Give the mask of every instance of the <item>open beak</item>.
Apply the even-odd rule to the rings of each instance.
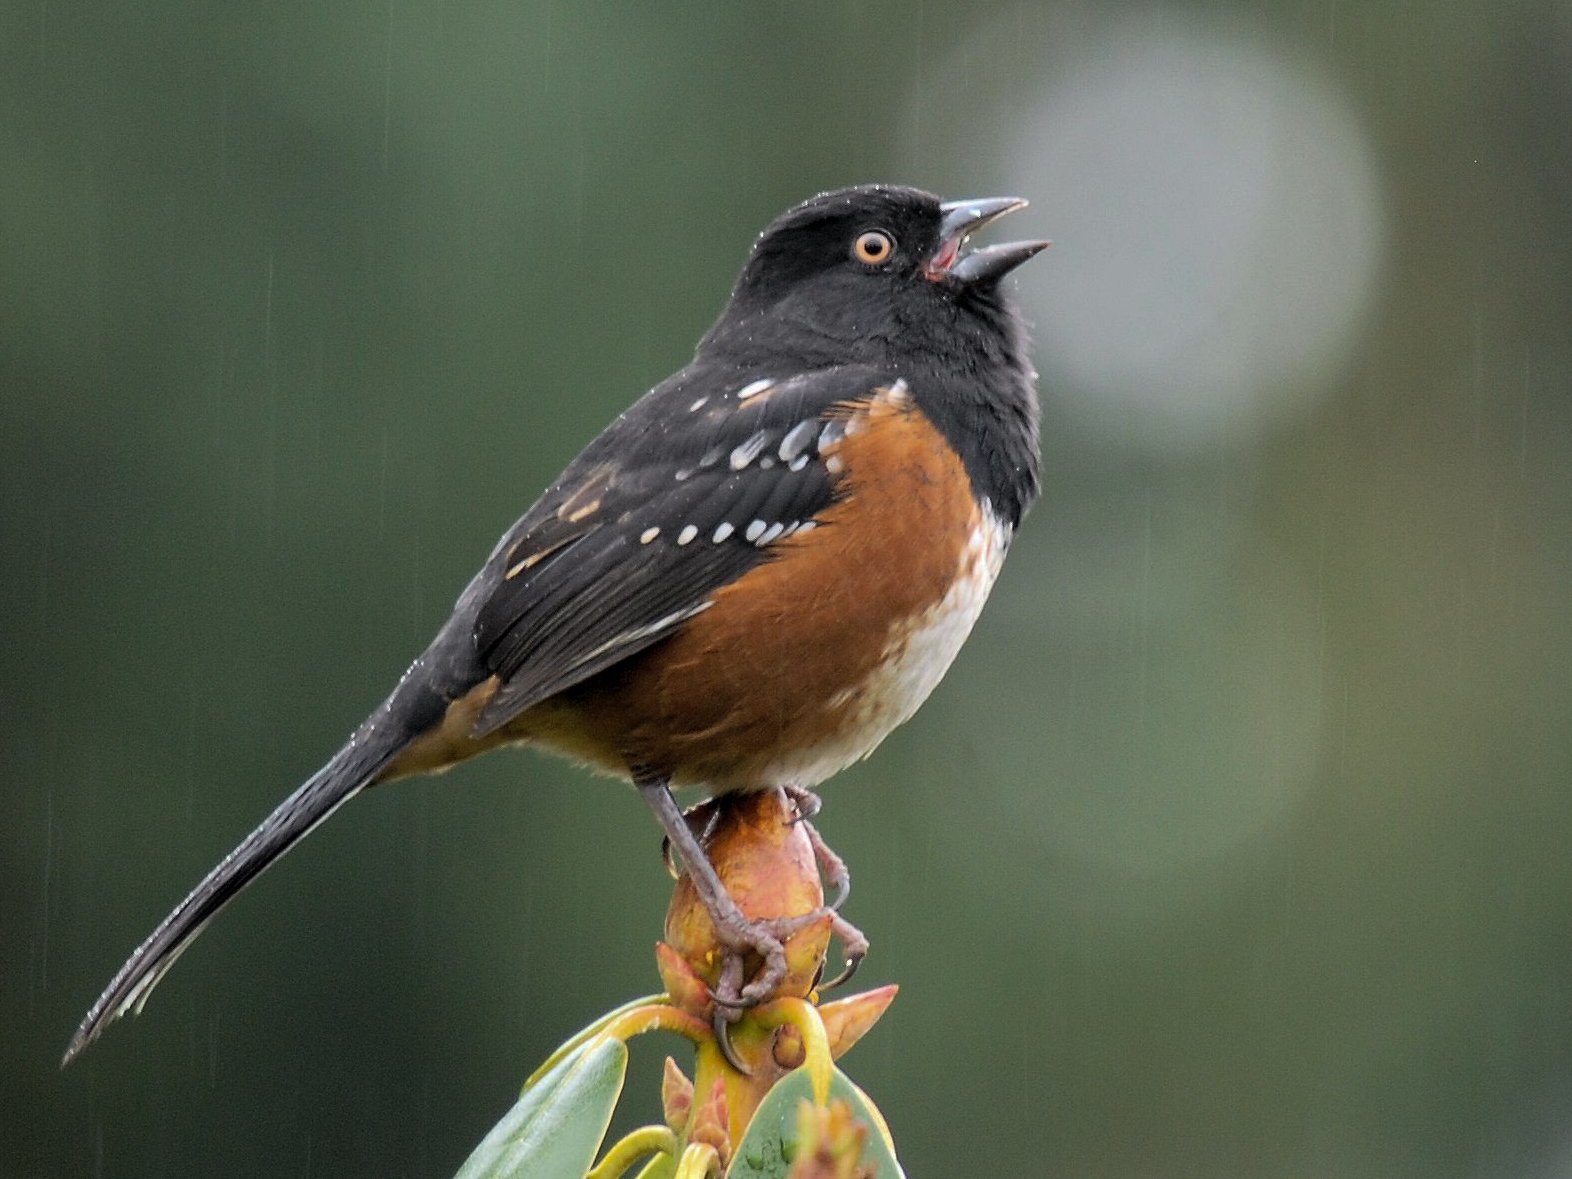
[[[1001,217],[1026,207],[1028,202],[1023,198],[1005,197],[950,201],[941,204],[940,238],[938,248],[925,266],[925,275],[935,281],[947,278],[967,284],[996,281],[1047,247],[1048,241],[1029,241],[1006,243],[963,252],[969,237]]]

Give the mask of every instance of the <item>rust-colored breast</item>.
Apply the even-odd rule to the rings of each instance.
[[[526,713],[510,727],[510,736],[537,741],[617,774],[631,766],[719,790],[757,788],[783,781],[811,785],[869,752],[932,688],[974,619],[1002,555],[957,456],[899,385],[848,411],[845,437],[821,459],[842,478],[840,499],[816,518],[815,525],[774,543],[769,559],[714,595],[713,605],[655,648]]]

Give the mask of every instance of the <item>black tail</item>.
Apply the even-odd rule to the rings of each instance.
[[[225,904],[345,802],[374,781],[412,737],[409,728],[391,719],[386,704],[335,756],[283,802],[175,908],[131,955],[87,1014],[64,1053],[62,1068],[96,1039],[108,1025],[128,1011],[139,1012],[150,993],[179,956]]]

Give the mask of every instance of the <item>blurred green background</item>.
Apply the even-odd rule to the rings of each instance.
[[[847,1063],[886,1111],[913,1175],[1432,1177],[1572,1176],[1572,5],[1546,2],[600,4],[490,2],[91,4],[26,0],[0,5],[0,938],[0,1175],[9,1176],[438,1176],[451,1173],[545,1052],[599,1011],[656,985],[651,956],[668,892],[654,824],[628,790],[524,752],[369,794],[341,813],[213,926],[136,1019],[62,1075],[57,1057],[88,1003],[151,925],[354,726],[422,645],[497,535],[611,414],[687,358],[764,221],[819,188],[881,178],[961,196],[1019,192],[1035,202],[1009,232],[1057,240],[1020,278],[1042,374],[1046,486],[974,639],[921,717],[827,790],[821,827],[856,869],[850,914],[875,940],[862,980],[903,984],[898,1004]],[[659,1049],[645,1047],[633,1113],[653,1116]]]

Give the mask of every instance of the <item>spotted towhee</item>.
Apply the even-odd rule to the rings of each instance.
[[[598,436],[503,537],[428,648],[342,748],[208,874],[131,956],[87,1015],[65,1053],[68,1062],[120,1015],[139,1006],[188,944],[234,895],[351,797],[372,784],[443,769],[501,744],[535,743],[637,784],[685,861],[725,943],[761,954],[763,969],[732,998],[745,1004],[771,993],[785,964],[777,935],[742,916],[718,881],[669,790],[697,786],[717,794],[773,787],[811,788],[870,752],[928,697],[977,620],[1018,522],[1038,492],[1038,407],[1022,327],[1000,280],[1047,243],[1013,243],[965,251],[967,235],[1026,203],[1013,198],[942,202],[908,187],[866,186],[822,194],[780,216],[757,240],[724,310],[688,365],[647,393]]]

